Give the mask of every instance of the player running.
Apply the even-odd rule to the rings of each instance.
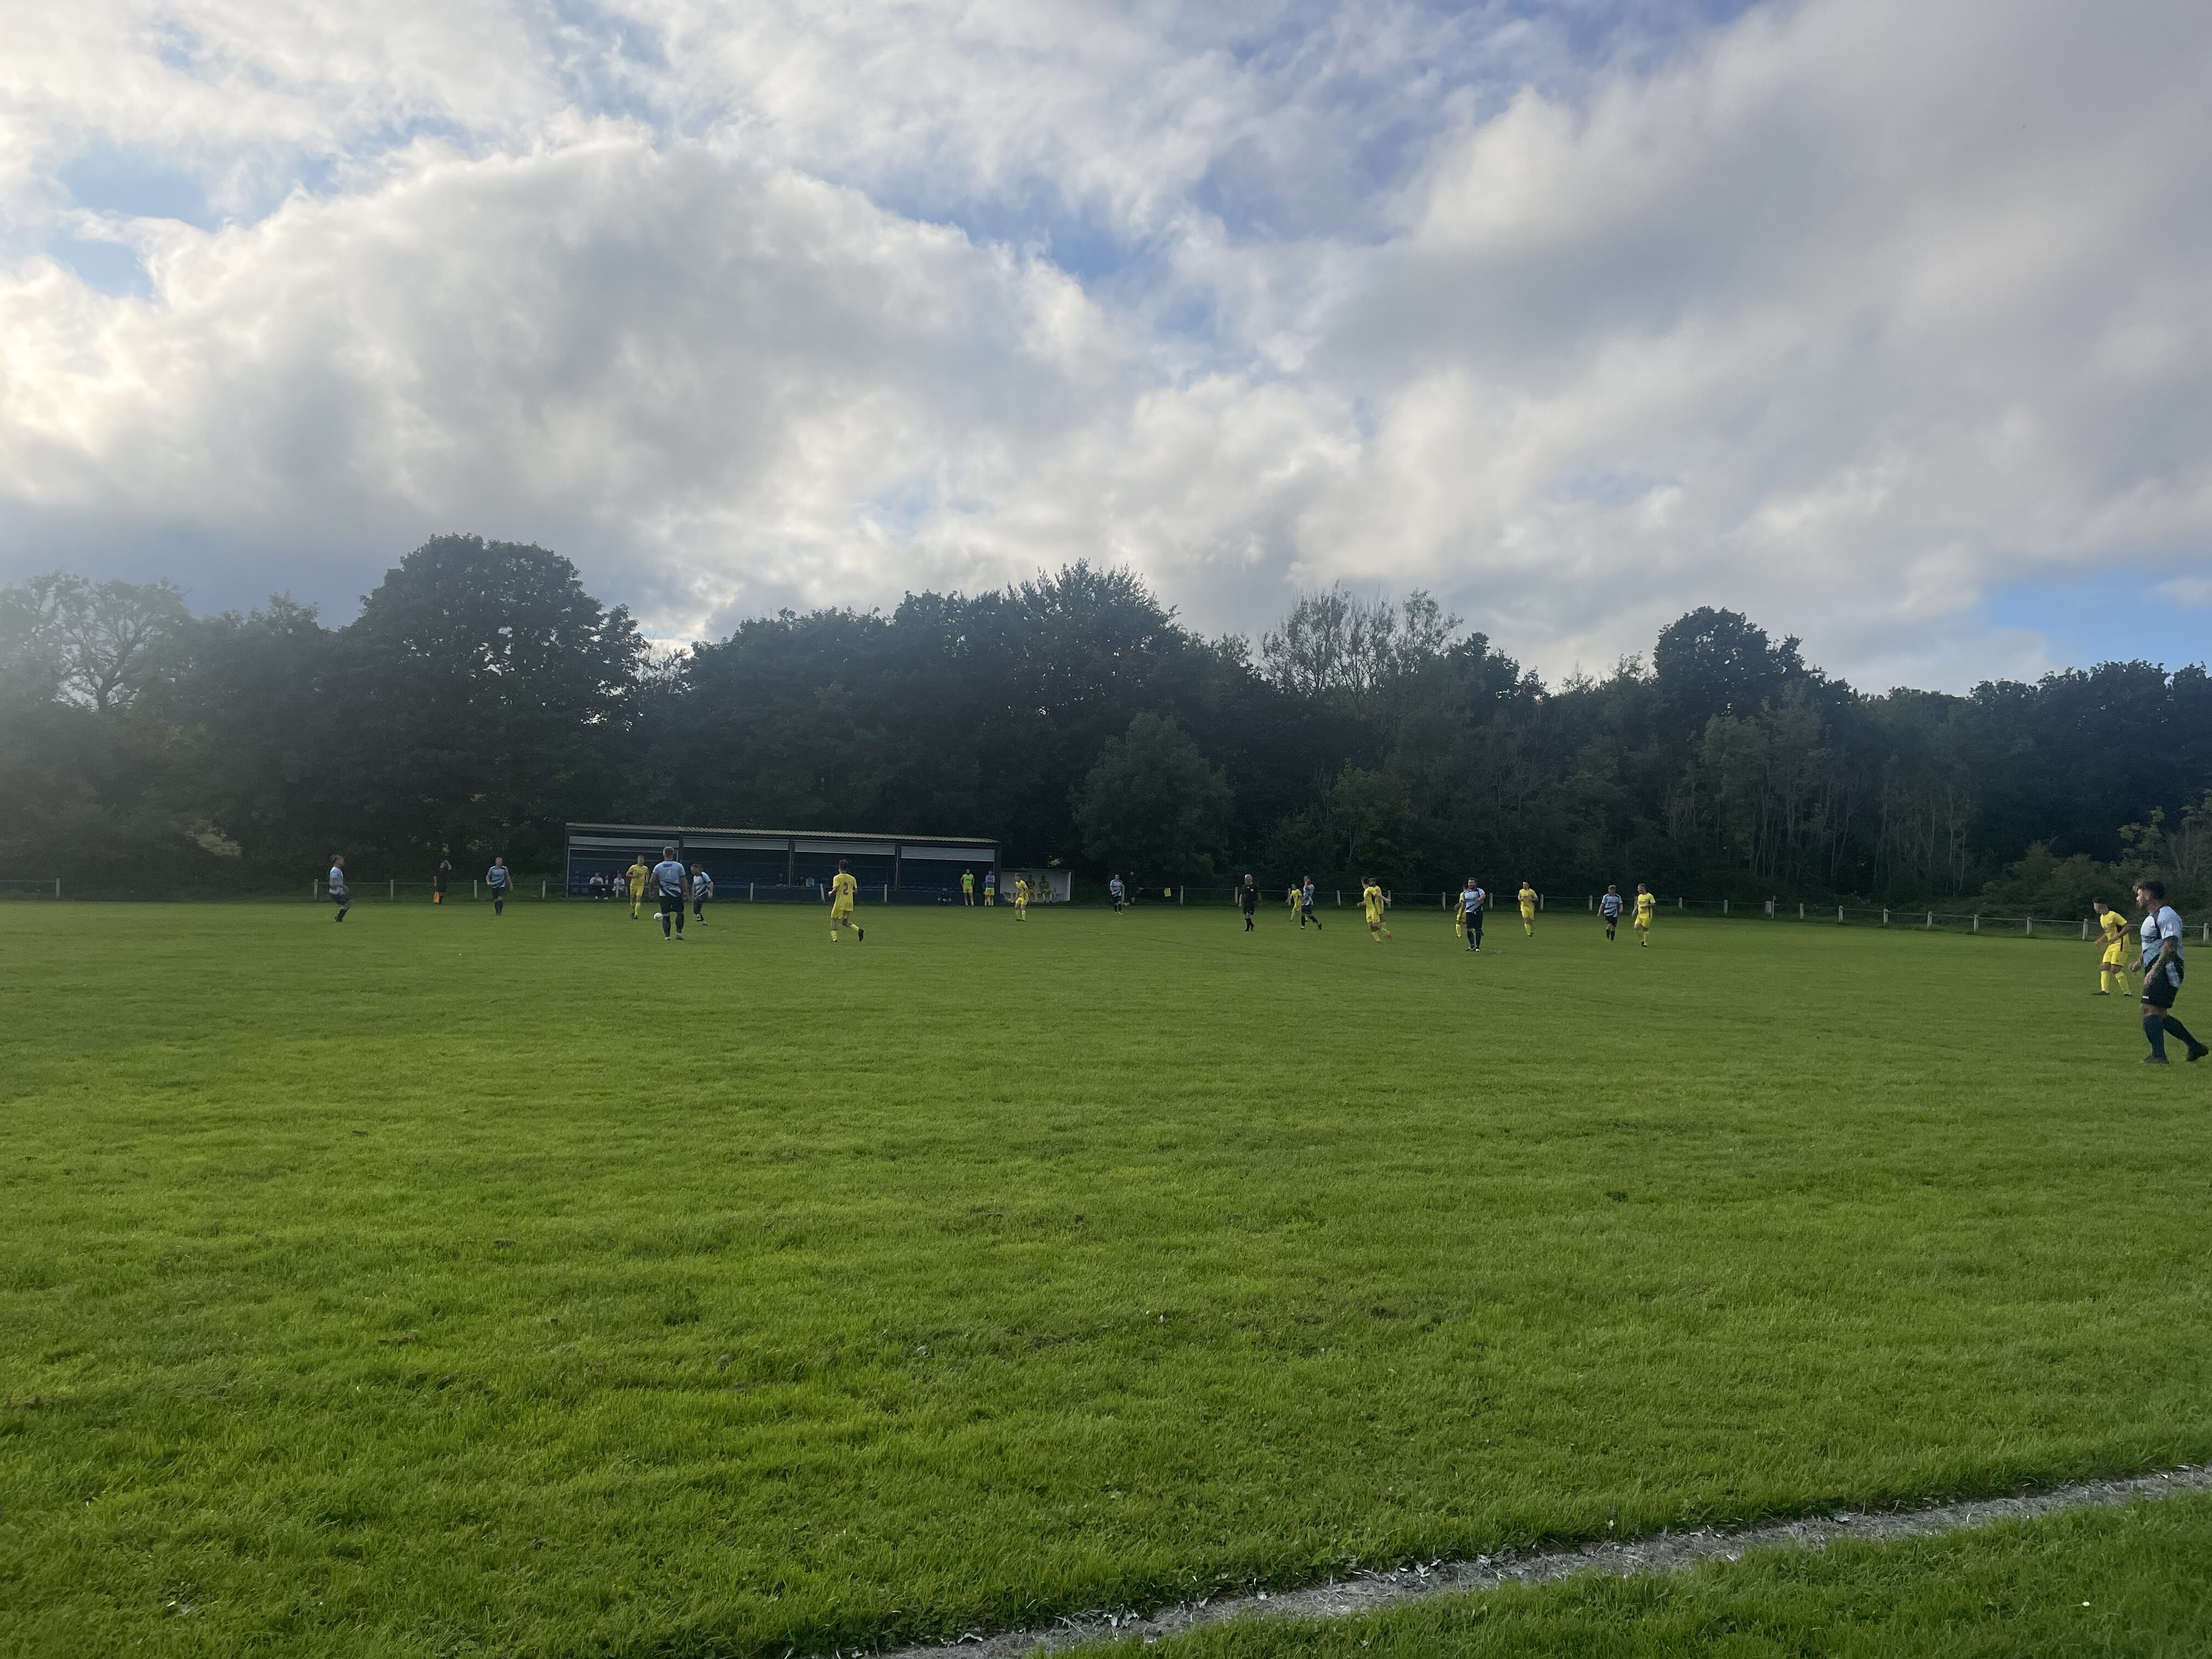
[[[486,881],[493,900],[495,916],[503,915],[503,907],[507,894],[511,876],[502,856],[495,856],[492,865],[486,873]]]
[[[2124,917],[2101,899],[2094,900],[2100,939],[2100,989],[2092,994],[2110,996],[2116,983],[2124,990],[2128,966],[2125,939],[2130,929]]]
[[[831,893],[830,934],[833,943],[839,941],[841,928],[851,927],[858,942],[865,942],[865,931],[854,919],[858,885],[856,878],[850,873],[847,860],[841,859],[830,884]]]
[[[1259,893],[1254,875],[1248,872],[1238,891],[1238,900],[1243,915],[1244,933],[1255,932],[1255,919],[1259,899]]]
[[[1387,902],[1385,896],[1373,877],[1370,876],[1365,881],[1361,892],[1361,901],[1365,911],[1366,921],[1373,942],[1380,943],[1395,938],[1385,924],[1384,916]]]
[[[1030,896],[1030,890],[1025,876],[1017,875],[1014,890],[1014,906],[1017,921],[1025,921],[1027,909]]]
[[[1286,908],[1294,919],[1299,915],[1301,905],[1301,891],[1298,884],[1294,882],[1286,889]]]
[[[641,850],[635,858],[632,864],[624,873],[627,881],[631,908],[631,919],[637,919],[646,894],[647,882],[652,872],[646,862],[646,855]],[[667,849],[669,855],[672,857],[672,849]]]
[[[665,941],[671,938],[671,916],[673,920],[673,939],[683,941],[689,876],[684,865],[677,859],[673,845],[663,848],[661,860],[652,866],[647,875],[658,900],[658,915]]]
[[[1488,895],[1474,877],[1469,875],[1459,896],[1459,930],[1466,937],[1470,952],[1480,953],[1484,928],[1484,917]]]
[[[1516,895],[1521,919],[1523,924],[1525,935],[1533,937],[1534,927],[1540,897],[1525,878]]]
[[[350,908],[349,893],[346,883],[343,855],[334,854],[326,879],[327,894],[336,907],[334,921],[342,924]]]
[[[714,887],[711,878],[700,864],[694,862],[690,866],[693,920],[703,926],[703,905],[714,896]]]
[[[1615,942],[1617,927],[1624,908],[1624,902],[1616,884],[1608,884],[1607,890],[1599,901],[1599,909],[1603,923],[1606,939],[1608,943]]]
[[[1639,945],[1648,947],[1650,934],[1656,909],[1656,896],[1650,892],[1646,884],[1638,883],[1636,895],[1632,926],[1639,934]]]
[[[2170,1012],[2184,979],[2183,923],[2176,910],[2166,904],[2162,882],[2149,878],[2136,884],[2135,895],[2144,914],[2141,927],[2142,985],[2141,1004],[2143,1028],[2151,1049],[2142,1064],[2166,1065],[2164,1037],[2168,1032],[2183,1041],[2187,1061],[2201,1060],[2211,1049],[2198,1041]]]
[[[1322,927],[1315,908],[1316,890],[1312,878],[1309,875],[1304,878],[1299,891],[1300,904],[1299,924],[1302,930],[1310,921],[1317,933]]]

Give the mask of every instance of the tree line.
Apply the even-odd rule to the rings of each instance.
[[[422,879],[440,859],[556,870],[564,822],[583,819],[999,836],[1012,862],[1200,883],[1241,873],[1438,890],[1467,875],[1571,892],[1644,880],[1668,894],[1981,907],[2070,915],[2154,871],[2197,905],[2212,899],[2212,688],[2204,669],[2118,661],[1950,693],[1856,690],[1735,611],[1701,607],[1663,629],[1650,653],[1550,686],[1419,591],[1398,603],[1334,591],[1307,595],[1261,638],[1200,636],[1128,571],[1079,563],[995,592],[908,594],[892,611],[781,611],[680,653],[653,653],[625,609],[593,598],[568,560],[538,547],[447,535],[408,553],[341,627],[282,595],[250,611],[193,616],[177,587],[47,574],[0,590],[0,878],[77,874],[116,890],[239,891],[290,884],[341,850],[359,878]]]

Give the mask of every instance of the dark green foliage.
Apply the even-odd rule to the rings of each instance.
[[[1305,597],[1259,642],[1195,636],[1129,572],[1079,564],[997,592],[910,594],[889,615],[834,610],[748,620],[725,640],[652,659],[623,608],[603,609],[564,558],[540,549],[454,535],[410,553],[343,629],[283,597],[252,612],[191,620],[173,589],[46,575],[0,593],[0,870],[40,877],[118,857],[170,884],[295,880],[342,849],[359,877],[423,878],[440,855],[544,872],[567,818],[1000,836],[1013,860],[1200,879],[1224,859],[1274,884],[1309,872],[1332,887],[1372,872],[1395,889],[1455,887],[1465,875],[1575,894],[1638,881],[1706,896],[1835,898],[2063,916],[2154,871],[2190,905],[2211,899],[2212,777],[2212,683],[2203,668],[2117,663],[1953,694],[1855,691],[1738,613],[1705,606],[1662,629],[1650,657],[1550,688],[1418,591],[1400,605],[1334,591]]]
[[[1231,825],[1233,794],[1224,777],[1180,729],[1173,718],[1139,714],[1131,720],[1125,737],[1108,738],[1099,759],[1078,792],[1075,812],[1085,855],[1097,863],[1181,879],[1213,875]]]

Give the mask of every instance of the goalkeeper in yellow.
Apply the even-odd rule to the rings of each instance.
[[[1360,895],[1371,940],[1378,943],[1395,938],[1384,922],[1386,899],[1382,890],[1371,876],[1366,879]]]
[[[638,917],[651,871],[646,862],[644,854],[641,853],[634,858],[633,863],[624,873],[627,880],[632,920]]]
[[[1524,928],[1524,934],[1533,937],[1534,927],[1540,896],[1525,878],[1516,895],[1520,915]]]
[[[2131,930],[2125,918],[2100,899],[2093,901],[2101,947],[2100,967],[2100,989],[2093,994],[2110,996],[2116,983],[2125,991],[2129,955],[2128,937]]]
[[[831,902],[830,936],[833,943],[839,941],[841,928],[849,927],[853,930],[857,942],[865,942],[865,931],[853,918],[857,898],[857,880],[849,872],[847,860],[841,859],[830,884]]]
[[[1650,934],[1656,909],[1656,897],[1649,890],[1646,884],[1639,883],[1635,898],[1632,927],[1639,934],[1638,945],[1648,947]]]

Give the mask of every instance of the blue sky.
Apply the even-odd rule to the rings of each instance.
[[[205,607],[289,591],[342,616],[408,545],[453,528],[556,546],[667,640],[700,636],[779,605],[890,605],[908,586],[994,585],[1078,556],[1131,564],[1201,628],[1258,629],[1308,587],[1425,588],[1548,674],[1607,665],[1696,604],[1740,607],[1859,684],[1954,686],[2116,654],[2194,659],[2212,614],[2212,13],[2166,5],[1723,4],[905,4],[854,10],[787,0],[443,6],[95,0],[28,15],[0,76],[0,580],[55,566],[179,579]]]

